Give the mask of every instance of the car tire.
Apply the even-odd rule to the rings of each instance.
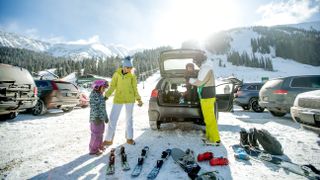
[[[46,107],[44,103],[41,99],[39,99],[36,104],[32,109],[31,111],[34,116],[35,114],[35,116],[44,114],[46,111]]]
[[[250,106],[248,105],[243,105],[245,106],[241,106],[243,110],[250,110]]]
[[[250,105],[253,111],[256,112],[260,113],[264,111],[265,108],[263,108],[259,105],[258,100],[257,98],[254,98],[250,100]]]
[[[10,112],[10,113],[6,115],[6,118],[11,120],[17,117],[18,113],[19,112]]]
[[[150,128],[153,130],[159,130],[161,125],[162,124],[158,121],[149,121]]]
[[[286,115],[286,113],[278,112],[274,111],[270,111],[271,114],[276,117],[282,117]]]
[[[71,112],[73,109],[73,107],[70,107],[62,109],[63,112]]]

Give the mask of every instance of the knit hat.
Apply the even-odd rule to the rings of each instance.
[[[109,86],[108,83],[108,81],[104,80],[95,80],[93,84],[92,83],[92,88],[96,90],[97,90],[102,86],[106,88]]]
[[[133,67],[131,58],[132,57],[128,56],[127,57],[126,56],[122,62],[122,66],[125,67]]]

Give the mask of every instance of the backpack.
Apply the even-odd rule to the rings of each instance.
[[[262,130],[257,130],[255,131],[255,135],[256,135],[259,142],[265,151],[273,155],[283,155],[283,150],[282,146],[279,141],[266,130],[264,129],[260,129]]]

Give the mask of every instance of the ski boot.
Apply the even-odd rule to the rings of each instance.
[[[198,162],[199,162],[212,159],[214,156],[215,155],[211,152],[204,152],[206,153],[198,154],[197,158]]]
[[[249,130],[248,137],[248,141],[250,146],[256,149],[259,149],[259,145],[257,141],[256,130],[255,128],[250,128]]]
[[[248,132],[245,130],[247,129],[241,128],[240,133],[240,146],[246,148],[248,148],[250,145],[248,139]]]

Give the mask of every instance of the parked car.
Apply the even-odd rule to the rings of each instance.
[[[29,71],[23,68],[6,64],[0,64],[0,111],[1,119],[14,119],[17,115],[19,111],[23,111],[27,109],[35,106],[37,102],[37,88],[33,79]]]
[[[207,58],[204,52],[199,50],[181,49],[163,51],[160,55],[160,70],[161,78],[152,92],[150,97],[148,113],[149,117],[149,121],[151,129],[160,129],[160,125],[163,123],[178,121],[191,121],[197,123],[203,123],[203,117],[201,112],[199,99],[197,93],[193,94],[191,99],[187,99],[184,95],[187,91],[186,84],[186,80],[184,76],[186,64],[193,63],[193,59],[200,58],[207,59]],[[228,94],[223,94],[223,88],[221,85],[222,93],[216,95],[217,102],[215,107],[220,111],[230,111],[232,107],[233,95],[232,91]],[[199,67],[194,64],[196,73],[199,71]],[[229,84],[232,90],[234,84]],[[217,118],[218,116],[218,111],[215,111]]]
[[[320,75],[305,75],[303,76],[293,76],[277,78],[267,81],[262,87],[259,93],[259,105],[264,108],[268,109],[270,113],[274,116],[283,117],[286,113],[290,113],[290,109],[293,105],[295,99],[298,94],[309,91],[320,89]]]
[[[64,111],[64,112],[68,112],[72,110],[78,103],[79,105],[79,98],[80,93],[77,87],[73,84],[72,83],[58,80],[35,80],[35,82],[38,88],[38,95],[39,99],[35,107],[31,110],[33,115],[40,115],[45,113],[49,109],[60,109]]]
[[[320,90],[314,90],[316,91],[311,91],[299,94],[295,99],[293,107],[291,107],[291,115],[294,120],[299,123],[303,126],[319,131],[320,131]]]
[[[264,83],[260,83],[256,82],[258,83],[243,83],[237,90],[234,95],[235,96],[234,103],[239,106],[240,106],[245,110],[249,110],[251,109],[256,112],[263,112],[265,108],[263,108],[259,105],[258,100],[259,102],[259,92],[263,84]]]

